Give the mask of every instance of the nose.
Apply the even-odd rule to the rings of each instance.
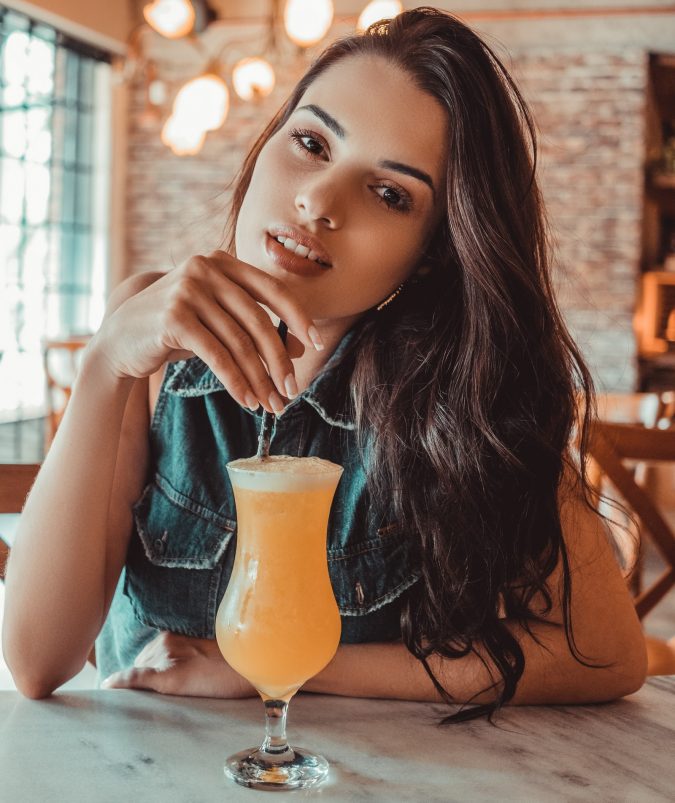
[[[342,216],[336,184],[327,175],[316,177],[311,181],[306,181],[296,193],[295,202],[296,209],[302,214],[307,222],[317,222],[330,229],[338,229],[342,224]]]

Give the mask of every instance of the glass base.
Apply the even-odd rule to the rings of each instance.
[[[241,785],[262,790],[284,790],[308,787],[319,784],[328,774],[329,765],[326,759],[303,748],[294,748],[277,755],[265,752],[256,747],[230,756],[226,761],[224,768],[225,775]]]

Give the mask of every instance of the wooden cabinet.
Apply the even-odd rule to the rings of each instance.
[[[650,54],[646,106],[646,156],[641,261],[640,294],[635,318],[639,361],[639,385],[641,390],[657,390],[675,388],[675,54]]]

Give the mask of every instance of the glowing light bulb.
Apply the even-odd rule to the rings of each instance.
[[[161,141],[177,155],[193,155],[199,152],[205,140],[205,131],[199,128],[191,121],[173,114],[168,118],[163,127],[161,134]]]
[[[229,92],[225,83],[219,76],[213,73],[206,73],[188,82],[179,90],[173,105],[173,115],[190,121],[194,126],[205,131],[215,130],[223,124],[229,111]]]
[[[287,34],[293,42],[303,47],[308,47],[320,41],[326,34],[332,22],[334,10],[332,0],[288,0],[284,12],[284,23]]]
[[[372,0],[362,11],[357,23],[357,31],[364,31],[373,23],[383,19],[390,19],[401,13],[403,9],[401,3],[397,0]]]
[[[266,60],[256,57],[242,59],[235,65],[232,76],[233,86],[239,97],[246,101],[267,96],[273,90],[275,83],[275,76],[273,68]]]
[[[143,11],[144,18],[152,28],[165,37],[172,39],[180,38],[192,30],[195,19],[195,12],[189,0],[153,0],[155,1],[144,6]]]

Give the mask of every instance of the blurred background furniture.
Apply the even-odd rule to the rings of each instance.
[[[675,413],[675,392],[612,393],[597,395],[598,420],[605,423],[628,424],[643,428],[670,429],[673,425]],[[624,461],[637,484],[643,488],[657,501],[665,516],[675,524],[675,465],[661,462],[645,461]],[[633,522],[625,517],[609,502],[600,501],[600,509],[610,518],[618,516],[619,520],[613,531],[618,544],[624,543],[628,547],[642,543]],[[603,471],[597,461],[591,459],[588,468],[589,479],[596,488],[611,497],[612,491],[607,486],[607,478],[603,478]],[[636,557],[635,569],[630,578],[632,591],[637,595],[641,589],[643,555],[641,550]]]
[[[647,477],[640,482],[636,474],[636,465],[675,465],[675,429],[661,429],[630,423],[614,423],[597,419],[592,425],[588,445],[589,453],[594,465],[595,483],[598,490],[610,500],[602,510],[611,522],[620,565],[634,594],[637,613],[641,620],[669,594],[671,599],[675,581],[675,530],[672,517],[663,510],[663,499],[659,499],[658,488],[651,487]],[[667,641],[648,636],[649,674],[675,674],[675,637]],[[647,538],[664,566],[663,570],[645,582],[644,559]],[[635,521],[622,519],[622,511],[611,503],[617,499],[628,511]]]
[[[39,469],[39,464],[9,465],[0,464],[0,514],[19,514]],[[2,524],[0,519],[0,581],[4,580],[6,563],[9,553],[10,539],[2,530]]]
[[[92,335],[87,334],[67,337],[62,339],[48,339],[43,342],[43,362],[46,381],[46,426],[44,451],[46,453],[53,439],[71,395],[73,386],[77,372],[82,349],[86,346]]]

